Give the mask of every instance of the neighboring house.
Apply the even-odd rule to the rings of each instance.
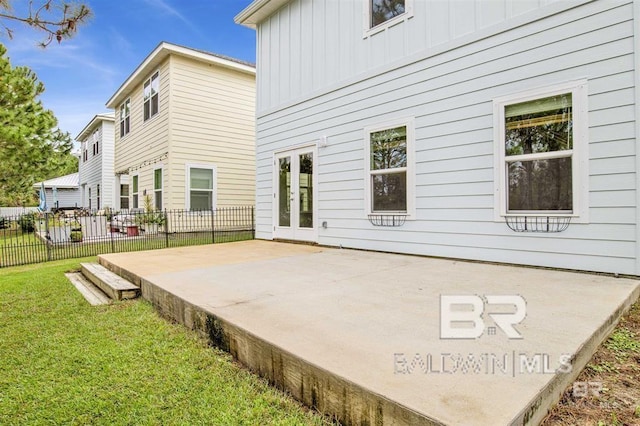
[[[79,186],[79,173],[71,174],[51,179],[33,184],[33,187],[36,192],[40,191],[43,184],[45,188],[45,194],[48,210],[57,209],[70,209],[80,207],[81,197]]]
[[[81,200],[82,207],[94,210],[98,210],[108,207],[119,209],[128,209],[128,198],[120,199],[119,194],[127,194],[128,188],[126,179],[121,179],[119,188],[115,188],[114,157],[114,113],[109,113],[95,115],[75,139],[81,144],[80,160],[79,165]]]
[[[125,175],[129,178],[129,208],[145,208],[145,195],[155,209],[209,210],[225,206],[253,205],[255,200],[255,69],[253,65],[225,57],[163,42],[136,69],[109,100],[107,106],[115,109],[115,163],[116,181],[124,182]]]
[[[640,160],[638,153],[640,90],[640,3],[631,1],[473,1],[363,0],[346,2],[317,0],[256,0],[236,17],[236,22],[257,29],[258,86],[257,91],[257,237],[308,240],[328,245],[435,256],[640,275],[640,242],[638,179]]]

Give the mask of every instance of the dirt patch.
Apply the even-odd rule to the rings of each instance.
[[[553,409],[541,424],[545,426],[558,425],[576,425],[615,426],[640,425],[640,301],[637,301],[622,319],[608,339],[603,343],[574,383],[566,390],[557,406]]]

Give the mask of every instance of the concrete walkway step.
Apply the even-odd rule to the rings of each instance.
[[[97,263],[82,263],[81,266],[82,275],[98,287],[113,300],[120,300],[137,298],[140,294],[140,288],[123,278],[110,271]]]
[[[111,304],[111,301],[108,296],[97,287],[93,283],[87,279],[79,271],[74,273],[66,273],[65,275],[74,286],[92,306]]]

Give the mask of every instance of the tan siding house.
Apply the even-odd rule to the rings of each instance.
[[[255,204],[255,69],[253,65],[225,57],[163,42],[152,52],[123,84],[107,103],[107,107],[115,109],[115,175],[129,177],[130,208],[143,208],[146,194],[155,208],[201,210],[228,206],[251,205]]]

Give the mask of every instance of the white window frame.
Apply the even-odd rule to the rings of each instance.
[[[131,99],[127,98],[120,106],[119,113],[119,126],[120,138],[123,139],[130,133],[131,123],[130,117],[131,113]],[[128,112],[124,116],[122,112],[127,110],[126,105],[128,105]]]
[[[190,183],[190,172],[192,168],[199,169],[208,169],[212,170],[213,185],[212,192],[212,204],[211,209],[215,211],[217,204],[217,169],[216,165],[212,164],[193,163],[189,163],[185,165],[185,209],[189,211],[191,210],[191,201],[190,194],[191,190]]]
[[[154,168],[152,177],[153,205],[154,209],[158,210],[157,203],[158,193],[160,193],[160,197],[161,207],[160,211],[165,208],[163,194],[164,196],[164,166],[163,165]],[[160,170],[161,176],[161,185],[160,189],[156,189],[155,184],[155,175],[157,170]]]
[[[130,189],[131,201],[129,206],[129,210],[137,208],[139,208],[140,202],[139,204],[140,198],[139,199],[140,191],[140,181],[139,174],[135,174],[131,175],[131,185]],[[136,192],[134,192],[134,181],[137,181],[137,188],[135,188]],[[138,202],[134,202],[135,199]]]
[[[587,79],[566,82],[509,95],[493,99],[494,131],[494,221],[503,223],[505,217],[514,216],[541,217],[554,216],[571,217],[573,223],[588,223],[588,147],[589,143],[588,124],[588,86]],[[573,144],[571,152],[572,164],[572,208],[572,212],[555,212],[551,211],[529,212],[507,212],[507,196],[508,192],[507,183],[505,144],[505,106],[558,95],[571,92],[572,98]],[[565,151],[526,154],[527,159],[547,159],[558,158],[567,156]]]
[[[144,81],[142,89],[143,91],[142,97],[143,101],[143,106],[142,110],[143,116],[143,122],[149,121],[160,113],[160,103],[159,99],[160,89],[160,75],[159,70],[156,70]],[[151,109],[153,95],[150,96],[148,100],[145,99],[145,95],[144,93],[145,87],[148,83],[151,87],[154,79],[158,79],[158,89],[156,95],[158,99],[157,105],[158,104],[157,110],[154,114]],[[144,118],[144,113],[145,105],[149,101],[149,117]]]
[[[119,209],[123,209],[122,205],[122,201],[126,198],[127,208],[125,209],[129,210],[130,204],[129,195],[130,197],[130,187],[128,183],[127,184],[119,183],[118,186],[118,192],[119,200],[118,207]],[[122,195],[122,189],[123,185],[127,187],[127,195],[125,196]]]
[[[416,203],[415,196],[416,192],[415,183],[415,121],[414,117],[410,117],[384,122],[364,128],[364,181],[365,195],[364,193],[365,211],[366,216],[372,214],[386,216],[392,215],[397,216],[406,216],[406,220],[414,220],[416,215]],[[371,133],[396,128],[402,126],[406,127],[407,160],[406,175],[407,180],[406,185],[407,208],[406,212],[402,211],[395,212],[391,211],[377,212],[372,212],[372,202],[371,167],[370,160],[371,156],[370,137]],[[402,169],[392,169],[391,170],[399,171]]]
[[[94,156],[98,155],[100,152],[100,148],[99,144],[100,138],[100,133],[99,129],[96,129],[93,134],[93,136],[94,144],[93,142],[94,148]]]
[[[413,4],[414,0],[405,0],[405,12],[402,14],[392,18],[374,27],[371,27],[372,7],[372,0],[363,0],[363,39],[386,30],[390,27],[402,22],[406,21],[414,16],[414,9]]]

